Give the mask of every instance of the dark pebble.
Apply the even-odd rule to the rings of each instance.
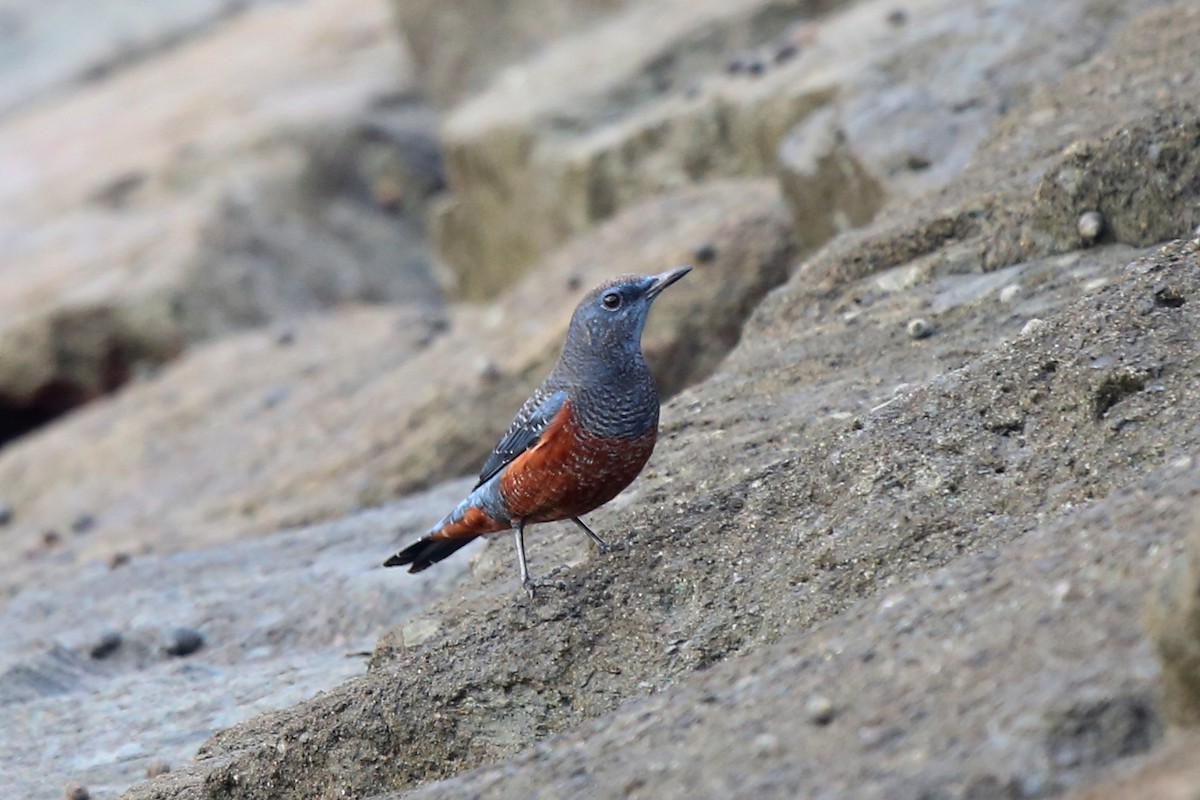
[[[908,22],[908,14],[906,10],[902,8],[897,8],[890,11],[886,18],[888,23],[896,28],[904,25]]]
[[[576,291],[581,287],[582,281],[580,277],[576,275],[572,275],[567,278],[566,287],[568,291]]]
[[[431,320],[428,324],[427,329],[421,334],[417,340],[417,345],[421,347],[426,347],[432,343],[439,335],[449,329],[450,325],[448,320],[439,317]]]
[[[696,248],[694,252],[694,259],[699,263],[709,263],[715,260],[717,255],[717,249],[712,243],[706,243]]]
[[[774,56],[775,63],[783,63],[795,57],[798,52],[798,46],[792,42],[786,42],[778,47]]]
[[[913,154],[908,156],[906,163],[907,168],[911,171],[917,172],[927,170],[933,163],[925,157]]]
[[[490,359],[485,359],[477,366],[477,371],[480,378],[484,383],[493,384],[500,380],[503,376],[501,369],[495,362]]]
[[[275,341],[276,344],[280,346],[289,346],[295,343],[296,337],[295,331],[291,329],[284,329],[277,334]]]
[[[130,563],[131,557],[128,553],[122,552],[115,552],[108,557],[108,565],[112,570]]]
[[[805,708],[806,714],[809,720],[814,724],[820,726],[828,725],[834,718],[836,714],[836,710],[834,705],[830,699],[821,695],[815,695],[808,700]]]
[[[89,654],[92,659],[101,660],[106,658],[113,654],[122,644],[122,638],[120,633],[116,631],[107,631],[101,635],[99,639],[90,649]]]
[[[146,183],[147,176],[144,172],[132,171],[121,175],[109,181],[91,195],[92,202],[112,208],[122,208],[127,206],[135,193]]]
[[[281,386],[272,389],[265,394],[263,400],[264,407],[268,409],[276,407],[285,401],[290,394],[290,388]]]
[[[61,543],[62,539],[61,535],[56,530],[45,530],[41,536],[41,541],[44,548],[49,549],[55,548]]]
[[[9,504],[4,502],[0,502],[0,527],[5,526],[12,522],[15,514],[13,507]]]
[[[176,629],[170,633],[165,651],[170,656],[182,657],[190,655],[201,649],[204,645],[204,639],[201,633],[194,629],[185,627]]]
[[[766,66],[760,59],[754,59],[747,64],[747,70],[753,75],[760,75],[765,72]]]
[[[726,72],[730,74],[737,74],[746,70],[747,64],[745,60],[741,57],[736,57],[729,60],[726,65]]]
[[[1154,291],[1155,304],[1159,306],[1171,308],[1178,308],[1185,304],[1186,300],[1184,295],[1177,287],[1165,285],[1156,285]]]
[[[78,516],[71,525],[72,531],[76,534],[85,534],[92,530],[95,526],[96,522],[94,517],[91,514],[85,513]]]

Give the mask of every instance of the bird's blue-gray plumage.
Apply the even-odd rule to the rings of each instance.
[[[474,490],[422,538],[386,561],[385,566],[409,565],[413,573],[447,557],[474,538],[512,526],[515,530],[523,584],[532,592],[524,557],[523,532],[526,523],[570,518],[603,548],[604,542],[578,518],[612,498],[635,478],[653,449],[659,418],[659,397],[641,348],[641,336],[653,299],[692,268],[684,267],[657,275],[620,277],[595,288],[575,309],[560,357],[548,376],[517,413],[510,426],[483,465]],[[544,452],[541,461],[523,460],[511,470],[506,469],[541,441],[558,417],[563,417],[567,439],[557,436],[553,450],[556,466],[530,468],[530,464],[546,464]]]

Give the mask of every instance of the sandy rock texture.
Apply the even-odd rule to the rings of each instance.
[[[448,106],[487,86],[499,70],[527,59],[530,54],[568,33],[585,28],[629,4],[627,0],[468,0],[452,3],[434,0],[392,0],[391,5],[400,31],[411,51],[416,77],[423,92],[440,105]]]
[[[25,0],[9,0],[0,13],[0,38],[4,42],[6,57],[0,65],[0,117],[59,92],[68,92],[82,84],[97,81],[124,65],[152,57],[204,32],[215,28],[256,3],[250,2],[229,3],[222,0],[167,0],[158,3],[141,0],[121,0],[99,6],[83,0],[46,4]]]
[[[0,450],[0,706],[0,770],[29,796],[59,797],[70,781],[131,800],[522,797],[1170,798],[1195,796],[1195,514],[1200,505],[1200,145],[1200,8],[1172,2],[777,2],[568,3],[543,40],[526,24],[536,0],[501,3],[490,43],[454,9],[415,2],[398,20],[416,49],[439,30],[446,51],[415,53],[416,84],[402,58],[368,64],[388,25],[385,8],[309,1],[261,10],[329,33],[366,18],[357,81],[282,84],[325,99],[291,106],[301,120],[343,102],[353,126],[302,132],[282,172],[274,127],[228,127],[239,167],[195,185],[224,199],[225,231],[178,289],[182,310],[145,341],[180,347],[163,368],[137,371],[116,391]],[[510,538],[480,543],[419,577],[377,566],[461,497],[483,455],[554,357],[573,304],[593,283],[615,273],[658,271],[684,261],[698,268],[657,304],[645,345],[666,394],[659,447],[641,478],[588,522],[619,548],[601,555],[569,523],[535,527],[529,540],[532,571],[557,584],[531,600],[519,590]],[[384,251],[383,272],[428,294],[351,289],[319,303],[276,270],[329,242],[306,209],[311,198],[349,229],[403,230],[428,213],[444,281],[407,266],[403,247],[348,251],[352,288]],[[129,224],[150,224],[172,206],[154,182],[115,192]],[[153,70],[149,60],[17,119],[59,112]],[[440,130],[449,193],[442,194],[431,112],[409,90],[418,84],[447,106]],[[253,7],[197,45],[206,47],[260,18]],[[280,76],[321,49],[306,46],[261,71]],[[240,195],[241,165],[269,177]],[[52,235],[31,215],[27,242]]]
[[[349,300],[429,303],[437,299],[420,219],[425,201],[443,185],[433,112],[404,94],[407,66],[382,3],[365,1],[262,5],[237,14],[212,30],[200,31],[153,59],[138,61],[98,82],[25,108],[0,120],[0,241],[0,428],[0,442],[127,382],[143,365],[163,364],[196,340]]]
[[[439,255],[452,270],[452,286],[466,297],[487,296],[537,260],[539,254],[649,194],[727,174],[784,174],[784,188],[796,203],[798,239],[814,249],[840,230],[863,224],[890,198],[903,199],[942,185],[964,167],[995,121],[1038,82],[1051,82],[1095,52],[1145,3],[921,0],[913,3],[752,0],[674,1],[634,4],[600,25],[570,37],[506,73],[492,87],[448,113],[444,135],[450,196],[439,208],[434,227]]]
[[[877,251],[835,240],[757,307],[738,345],[712,377],[678,396],[664,411],[664,443],[627,504],[593,515],[602,530],[628,530],[621,552],[576,564],[583,543],[562,533],[538,551],[538,569],[560,562],[565,591],[531,604],[514,592],[511,569],[478,569],[496,593],[477,605],[446,603],[422,614],[439,633],[412,645],[399,630],[380,640],[369,674],[305,705],[250,721],[211,740],[191,769],[131,791],[129,798],[370,795],[425,785],[420,796],[754,796],[1041,797],[1078,787],[1164,740],[1157,660],[1139,617],[1147,588],[1180,548],[1197,501],[1197,326],[1189,300],[1199,288],[1200,240],[1185,238],[1160,249],[1128,233],[1067,253],[1050,219],[1077,218],[1084,208],[1054,209],[1047,189],[1080,132],[1095,131],[1109,174],[1156,187],[1098,207],[1106,215],[1189,223],[1196,196],[1186,151],[1173,149],[1183,166],[1160,178],[1125,131],[1157,131],[1162,142],[1186,141],[1195,112],[1137,67],[1173,70],[1179,87],[1196,85],[1197,65],[1187,42],[1200,18],[1192,8],[1147,13],[1046,94],[1115,85],[1131,93],[1125,120],[1114,120],[1112,104],[1030,144],[1041,111],[1032,103],[1008,114],[971,169],[938,196],[986,208],[998,173],[1025,187],[1024,202],[978,218],[981,231],[931,232],[922,207],[898,208],[851,239]],[[989,260],[988,244],[1020,248]]]
[[[69,564],[223,541],[334,517],[478,468],[520,404],[554,362],[575,302],[594,284],[619,273],[660,271],[661,266],[692,261],[698,248],[706,250],[698,275],[659,302],[645,336],[645,347],[667,395],[708,374],[737,340],[742,322],[765,292],[784,281],[794,253],[786,209],[770,182],[730,181],[674,193],[633,210],[549,258],[542,268],[487,307],[468,306],[443,313],[401,306],[349,309],[329,318],[311,317],[195,347],[188,357],[63,421],[45,434],[21,440],[0,452],[0,483],[15,515],[5,534],[15,545],[0,556],[0,587],[10,593]],[[52,547],[42,545],[46,530],[67,533],[83,514],[94,519],[85,536],[67,535]]]
[[[8,797],[58,799],[68,781],[78,781],[96,798],[113,797],[143,777],[156,761],[179,770],[211,734],[251,715],[294,704],[360,673],[380,626],[393,625],[451,587],[466,566],[466,560],[404,582],[380,569],[374,548],[400,530],[419,529],[464,490],[461,481],[388,508],[230,548],[223,546],[139,557],[112,568],[100,562],[80,566],[6,603],[0,613],[0,705],[6,721],[0,737],[0,757]]]
[[[1187,540],[1185,552],[1174,561],[1169,572],[1149,597],[1146,610],[1146,624],[1158,650],[1162,662],[1165,712],[1169,720],[1183,726],[1200,724],[1200,524],[1195,524]]]

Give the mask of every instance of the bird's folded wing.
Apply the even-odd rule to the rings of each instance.
[[[552,391],[542,386],[529,399],[515,417],[507,432],[494,449],[482,468],[476,488],[485,483],[519,455],[535,445],[566,402],[567,394],[565,390]]]

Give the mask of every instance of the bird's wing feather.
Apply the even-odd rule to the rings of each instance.
[[[524,404],[512,422],[507,432],[496,446],[481,469],[476,487],[488,481],[519,455],[535,445],[566,402],[568,392],[543,385]]]

